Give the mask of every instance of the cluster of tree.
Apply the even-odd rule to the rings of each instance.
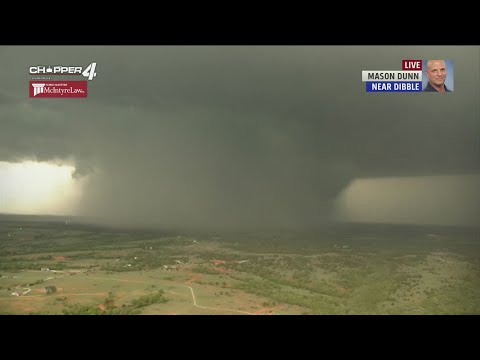
[[[13,271],[18,271],[23,269],[36,270],[40,269],[40,265],[39,264],[35,262],[29,263],[7,262],[7,263],[2,262],[1,264],[0,262],[0,270]]]
[[[220,273],[217,271],[212,267],[208,267],[204,265],[198,265],[200,266],[196,266],[191,269],[193,272],[207,274],[213,275],[217,275]]]
[[[108,296],[107,297],[104,301],[104,306],[106,310],[110,310],[115,309],[115,298],[112,292],[109,292]]]
[[[118,272],[136,271],[143,270],[151,270],[161,268],[165,265],[170,266],[176,264],[175,260],[178,260],[182,262],[186,262],[189,260],[186,257],[180,258],[177,256],[172,257],[168,256],[156,256],[148,254],[144,255],[139,254],[136,260],[134,255],[129,255],[125,258],[129,260],[123,259],[117,262],[108,263],[101,265],[100,269],[105,271]],[[132,266],[128,266],[129,263]]]
[[[120,307],[115,306],[115,298],[113,293],[111,291],[104,301],[104,310],[95,305],[89,305],[91,306],[77,304],[68,306],[63,310],[63,314],[68,315],[131,315],[140,314],[142,308],[154,304],[165,303],[169,300],[163,296],[164,294],[163,290],[160,290],[155,293],[139,297],[139,298],[132,300],[130,304],[124,304]]]
[[[163,290],[160,290],[156,292],[156,293],[143,296],[137,299],[132,300],[131,305],[133,307],[137,309],[148,306],[154,304],[162,303],[166,303],[168,300],[162,295],[164,294]]]
[[[81,305],[77,304],[66,307],[63,311],[63,314],[68,315],[132,315],[139,314],[140,311],[127,306],[123,307],[102,310],[98,306],[86,305]]]
[[[36,280],[36,281],[25,284],[23,284],[21,285],[25,287],[28,286],[32,286],[43,283],[44,281],[44,279],[38,279],[40,280]]]
[[[123,272],[134,271],[143,270],[143,268],[138,266],[131,266],[129,267],[124,265],[118,264],[119,265],[111,264],[105,264],[100,266],[100,270],[102,270],[108,272]]]
[[[50,286],[46,286],[45,289],[47,295],[51,294],[56,292],[57,290],[56,286],[52,286],[54,285]]]
[[[319,314],[332,314],[340,312],[339,303],[339,299],[328,295],[315,293],[310,291],[305,291],[301,292],[294,289],[290,291],[284,287],[267,280],[249,280],[237,283],[234,287],[253,294],[268,298],[275,302],[300,306],[309,309],[314,313]]]

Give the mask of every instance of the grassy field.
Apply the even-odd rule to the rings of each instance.
[[[480,314],[480,241],[478,229],[354,225],[332,226],[319,231],[303,232],[269,232],[181,233],[147,230],[117,229],[71,223],[52,218],[47,221],[18,217],[0,217],[0,314],[321,314]],[[45,287],[54,287],[54,291],[48,294]]]

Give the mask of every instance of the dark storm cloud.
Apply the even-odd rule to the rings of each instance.
[[[479,171],[478,137],[479,131],[478,111],[479,53],[475,47],[177,47],[4,47],[0,64],[4,70],[0,75],[0,110],[3,118],[0,136],[0,161],[34,157],[40,160],[61,158],[76,161],[76,176],[92,174],[82,202],[82,213],[104,216],[110,220],[186,226],[309,226],[322,222],[328,215],[333,199],[355,177],[398,175],[450,174]],[[401,59],[445,57],[455,61],[455,92],[450,94],[365,94],[365,85],[360,81],[361,70],[395,70],[401,68]],[[86,65],[96,60],[98,77],[89,83],[89,99],[27,99],[28,67],[34,65]]]

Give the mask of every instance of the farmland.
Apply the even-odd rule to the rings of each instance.
[[[480,314],[480,237],[476,229],[365,225],[337,225],[314,231],[286,231],[190,232],[116,228],[97,226],[54,218],[42,221],[25,217],[1,216],[0,224],[0,314],[83,314],[102,315],[143,314],[147,315],[200,314],[254,315],[323,314]]]

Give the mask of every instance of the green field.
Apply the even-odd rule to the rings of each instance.
[[[110,228],[62,221],[54,218],[47,220],[1,216],[0,224],[0,314],[303,314],[480,314],[480,239],[478,229],[441,228],[375,225],[336,225],[316,231],[201,232],[197,233],[149,230]],[[46,287],[55,288],[53,292],[47,293]]]

